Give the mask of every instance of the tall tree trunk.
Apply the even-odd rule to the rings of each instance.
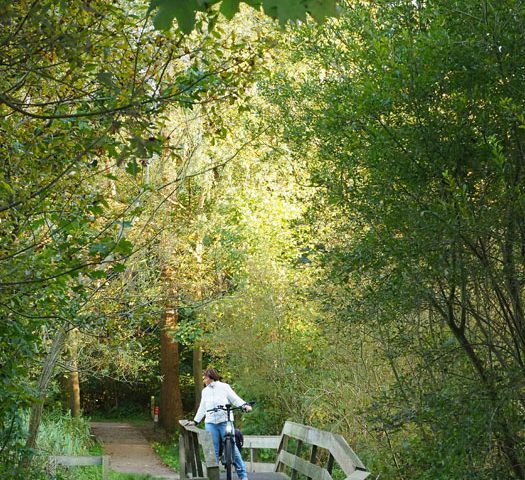
[[[195,410],[198,409],[200,403],[203,387],[202,375],[203,367],[203,358],[202,351],[199,345],[194,345],[192,367],[194,383],[194,402]],[[200,233],[196,244],[195,253],[198,268],[198,272],[202,271],[204,247],[203,237]],[[205,189],[199,197],[198,204],[198,215],[202,215],[204,208],[207,192]],[[199,282],[196,293],[196,300],[201,301],[203,297],[203,286]]]
[[[168,433],[173,433],[176,429],[178,425],[178,420],[183,418],[182,398],[180,388],[179,363],[179,348],[178,343],[174,341],[173,336],[176,330],[178,321],[178,311],[173,307],[174,301],[173,290],[173,271],[168,267],[163,268],[163,278],[167,289],[168,295],[166,299],[165,308],[161,324],[161,373],[162,377],[160,407],[160,419],[161,424]]]
[[[50,380],[59,356],[63,349],[66,337],[65,327],[60,327],[55,337],[44,361],[38,384],[38,397],[33,404],[31,408],[28,433],[26,444],[26,449],[33,449],[36,447],[38,432],[42,417],[44,401],[46,396]],[[32,458],[28,456],[23,465],[25,468],[30,465]]]
[[[80,388],[78,366],[78,330],[76,328],[70,331],[69,338],[70,366],[71,370],[69,374],[68,384],[69,394],[69,407],[72,417],[80,417]]]
[[[201,347],[195,346],[193,350],[193,362],[192,369],[193,367],[194,389],[194,400],[195,410],[197,410],[199,406],[201,398],[203,386],[202,375],[203,366],[202,357],[202,352]]]

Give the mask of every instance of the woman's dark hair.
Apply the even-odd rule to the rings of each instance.
[[[220,377],[217,371],[213,368],[209,368],[204,371],[204,375],[214,381],[216,381],[220,380]]]

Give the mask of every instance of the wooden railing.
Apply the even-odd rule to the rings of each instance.
[[[345,476],[345,480],[365,480],[370,474],[361,461],[342,436],[296,423],[286,422],[280,436],[244,436],[244,448],[250,451],[250,459],[246,462],[247,472],[278,472],[280,477],[284,474],[292,480],[296,480],[299,475],[304,476],[309,480],[332,480],[333,467],[337,464]],[[196,427],[187,425],[187,421],[183,420],[179,422],[183,427],[179,445],[181,466],[180,473],[181,480],[188,479],[202,479],[219,480],[219,470],[210,433]],[[258,449],[270,449],[278,451],[276,462],[259,462],[257,456]],[[295,450],[292,452],[288,451],[289,447]]]
[[[345,474],[346,480],[362,480],[367,478],[370,474],[361,461],[342,436],[330,432],[291,422],[286,422],[282,431],[275,471],[288,474],[291,480],[296,480],[298,474],[304,475],[307,479],[316,480],[332,480],[332,472],[336,462]],[[290,442],[294,444],[295,449],[294,454],[288,451]]]
[[[57,466],[73,467],[80,466],[102,465],[102,480],[106,480],[109,478],[110,462],[110,456],[103,455],[105,456],[49,456],[49,467],[50,475],[53,480],[56,478],[56,470]]]
[[[181,434],[179,441],[180,477],[181,480],[192,478],[193,479],[200,479],[219,480],[219,466],[217,462],[211,435],[210,433],[195,426],[189,425],[187,420],[179,420],[182,427]]]

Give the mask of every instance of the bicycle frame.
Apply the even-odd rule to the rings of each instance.
[[[233,409],[229,403],[224,407],[226,407],[227,419],[224,439],[223,440],[223,463],[226,468],[226,476],[227,480],[231,480],[232,472],[232,465],[234,464],[235,446],[235,429]]]
[[[235,451],[235,431],[234,410],[243,410],[244,406],[238,407],[234,407],[230,404],[220,405],[207,411],[212,411],[217,412],[218,410],[222,410],[226,412],[227,418],[224,438],[221,440],[222,450],[222,462],[226,470],[226,479],[231,480],[232,476],[232,466],[234,465]],[[256,402],[249,402],[250,406]]]

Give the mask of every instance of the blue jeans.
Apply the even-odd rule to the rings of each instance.
[[[219,457],[220,445],[225,435],[226,427],[226,422],[216,424],[212,423],[205,423],[205,430],[211,432],[215,452],[218,464],[220,460]],[[245,466],[240,453],[236,445],[235,444],[234,455],[234,464],[237,475],[240,480],[247,479],[247,474]]]

